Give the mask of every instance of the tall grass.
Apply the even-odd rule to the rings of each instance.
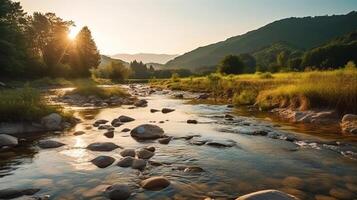
[[[101,87],[97,85],[94,81],[88,80],[79,80],[81,81],[77,81],[74,83],[76,88],[73,90],[67,93],[68,94],[77,94],[79,95],[88,97],[89,96],[96,96],[100,98],[109,98],[113,96],[124,97],[129,95],[128,93],[121,88],[116,86],[110,87]]]

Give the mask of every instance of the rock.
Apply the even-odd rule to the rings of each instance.
[[[139,100],[134,103],[134,106],[139,107],[146,107],[148,102],[146,100],[142,99]]]
[[[114,131],[112,130],[108,130],[110,131],[104,132],[106,133],[102,134],[108,138],[113,138],[114,136]]]
[[[124,150],[120,152],[120,155],[123,157],[128,157],[126,156],[135,157],[136,154],[134,149],[124,149]]]
[[[128,132],[132,130],[128,128],[124,128],[121,132]]]
[[[155,150],[155,147],[151,146],[149,147],[148,147],[143,148],[149,151],[154,152],[155,152],[156,148]]]
[[[234,141],[230,141],[226,140],[228,141],[208,141],[207,140],[206,145],[217,147],[231,147],[235,146],[236,143]]]
[[[161,144],[167,144],[171,141],[172,137],[167,137],[165,138],[160,139],[157,141]]]
[[[299,199],[295,197],[286,193],[276,190],[264,190],[260,191],[248,194],[237,198],[236,200],[297,200]]]
[[[283,185],[289,188],[291,188],[300,189],[304,187],[304,182],[301,178],[290,176],[288,177],[286,177],[282,182]]]
[[[149,190],[153,190],[155,191],[163,189],[169,186],[170,185],[170,181],[164,177],[160,176],[155,176],[157,177],[152,177],[144,180],[140,183],[143,188]]]
[[[320,195],[315,195],[315,200],[338,200],[335,198],[330,196]]]
[[[154,153],[148,150],[144,149],[141,149],[137,151],[136,154],[138,158],[143,159],[150,159],[153,155],[154,157]]]
[[[122,184],[116,184],[107,188],[105,192],[107,195],[109,199],[114,200],[125,200],[129,198],[131,194],[131,190],[130,190],[129,186]]]
[[[161,110],[154,109],[150,109],[150,112],[153,113],[159,112]]]
[[[343,122],[352,121],[356,121],[357,119],[357,115],[351,114],[345,114],[342,119],[343,120],[341,120],[343,124]]]
[[[0,199],[11,199],[19,197],[26,195],[33,195],[40,191],[40,189],[18,189],[8,188],[6,189],[1,189],[0,192]]]
[[[330,195],[338,199],[344,200],[344,199],[348,200],[349,199],[353,199],[354,195],[353,193],[348,190],[341,188],[332,188],[329,192]]]
[[[357,136],[357,115],[349,114],[345,114],[342,119],[341,124],[340,123],[343,132],[345,133],[352,134],[356,134]]]
[[[185,96],[181,93],[177,94],[174,94],[173,97],[176,98],[183,99],[184,97]]]
[[[104,143],[96,142],[98,143],[93,143],[87,146],[87,150],[88,149],[92,151],[111,151],[115,149],[119,148],[119,146],[113,143],[109,142],[102,142]]]
[[[6,146],[10,147],[18,145],[18,140],[17,138],[10,135],[4,134],[0,134],[0,148]]]
[[[72,134],[76,136],[77,136],[85,134],[85,132],[83,131],[77,131]]]
[[[115,130],[113,129],[115,128],[110,125],[101,125],[97,128],[100,130],[105,130],[103,129],[110,130]]]
[[[61,115],[60,115],[56,113],[53,113],[49,115],[42,118],[41,121],[42,126],[46,128],[48,130],[60,130],[62,129],[61,125],[62,119]]]
[[[189,120],[191,119],[187,120],[187,123],[190,124],[197,124],[199,122],[196,120]]]
[[[129,156],[127,156],[118,161],[117,166],[122,167],[128,167],[132,166],[132,164],[134,160],[134,158]]]
[[[43,149],[56,148],[66,145],[64,144],[63,143],[51,140],[42,140],[38,142],[38,146]]]
[[[112,119],[111,125],[114,127],[118,127],[124,124],[118,119],[114,119],[113,121]]]
[[[100,168],[105,168],[111,165],[115,160],[115,159],[109,156],[99,156],[94,159],[90,161],[95,165]]]
[[[134,121],[136,119],[123,115],[117,118],[120,120],[120,121],[125,123],[128,122]]]
[[[98,125],[105,124],[109,121],[107,120],[101,119],[96,121],[95,120],[94,124],[100,126]]]
[[[134,159],[132,162],[132,168],[135,169],[141,170],[145,169],[146,165],[147,165],[147,161],[142,159]]]
[[[234,108],[234,105],[230,104],[226,106],[228,107],[226,108]]]
[[[205,144],[207,141],[208,140],[194,140],[190,141],[190,144],[196,145],[200,146]]]
[[[164,136],[164,130],[161,128],[155,125],[147,124],[142,125],[138,126],[132,130],[131,131],[131,136],[135,138],[144,140],[149,139],[155,139],[160,138]]]
[[[165,114],[168,113],[175,111],[175,109],[165,108],[164,108],[160,111]]]
[[[196,98],[199,99],[208,99],[210,95],[207,93],[203,93],[205,94],[201,94]]]
[[[184,170],[184,172],[194,172],[192,173],[203,172],[204,171],[201,167],[193,166],[189,167],[186,167]]]
[[[224,118],[226,118],[231,119],[235,117],[229,114],[225,114]]]

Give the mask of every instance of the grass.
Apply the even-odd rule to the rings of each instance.
[[[76,88],[73,90],[68,92],[67,94],[77,94],[79,95],[88,97],[89,96],[96,96],[103,99],[113,97],[111,96],[124,97],[129,96],[129,94],[121,88],[117,86],[109,87],[99,87],[94,81],[88,80],[79,80],[74,83]]]
[[[47,104],[43,99],[39,91],[26,86],[26,87],[19,89],[12,89],[0,90],[0,122],[12,122],[27,121],[31,122],[38,121],[43,117],[49,114],[53,113],[57,113],[61,114],[64,118],[70,118],[72,114],[63,112],[62,108],[58,106],[52,106]]]
[[[171,79],[151,81],[151,85],[158,87],[163,87],[175,90],[182,90],[196,92],[210,92],[215,98],[224,99],[228,102],[238,105],[256,105],[263,109],[269,109],[279,107],[289,107],[303,110],[316,108],[335,109],[342,113],[357,113],[357,72],[356,68],[348,68],[330,71],[291,72],[270,74],[272,73],[263,73],[236,75],[222,76],[217,74],[212,76],[183,78],[174,81]]]

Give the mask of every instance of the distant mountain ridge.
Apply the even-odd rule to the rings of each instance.
[[[136,54],[116,54],[111,57],[123,60],[127,62],[131,62],[135,60],[137,61],[141,61],[144,63],[155,63],[164,64],[170,60],[178,56],[177,54],[162,54],[144,53],[140,53]]]
[[[229,38],[227,40],[201,47],[177,57],[166,63],[166,66],[172,68],[184,68],[194,70],[199,68],[206,67],[213,67],[225,56],[231,54],[237,55],[239,54],[246,53],[255,54],[255,56],[260,56],[263,51],[268,51],[263,48],[268,47],[272,49],[277,48],[289,48],[286,44],[298,50],[305,50],[313,48],[323,44],[332,39],[350,32],[357,30],[357,12],[353,11],[345,15],[341,15],[323,16],[298,18],[294,17],[280,20],[273,22],[256,30],[250,31],[245,34]]]

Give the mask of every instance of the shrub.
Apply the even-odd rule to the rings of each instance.
[[[257,92],[253,90],[244,90],[240,93],[235,93],[233,97],[233,104],[240,105],[250,105],[254,104],[257,96]]]

